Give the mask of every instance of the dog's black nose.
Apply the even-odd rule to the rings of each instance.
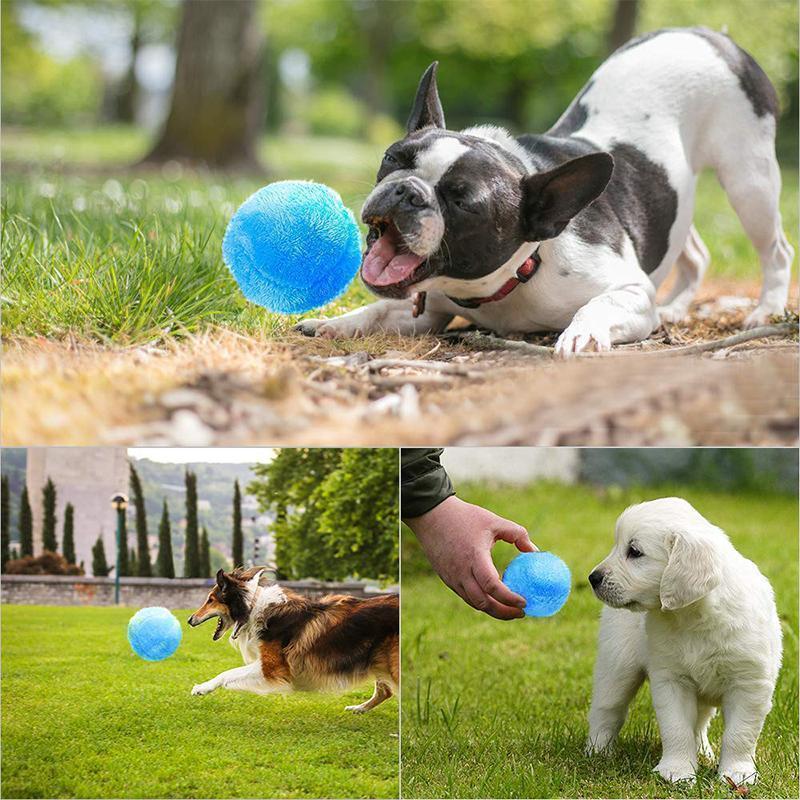
[[[603,573],[599,570],[594,570],[588,577],[589,582],[593,588],[597,588],[602,582],[604,577]]]
[[[416,208],[422,208],[428,205],[428,198],[422,188],[414,183],[410,182],[400,182],[395,186],[394,193],[395,202],[404,203]]]

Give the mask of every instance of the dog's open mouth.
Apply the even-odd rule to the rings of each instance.
[[[401,233],[393,222],[386,218],[374,218],[369,220],[369,232],[367,238],[367,249],[362,264],[362,276],[366,284],[376,289],[402,289],[426,277],[428,270],[428,260],[426,256],[420,256],[412,252],[404,243]]]
[[[223,618],[219,616],[216,626],[212,639],[214,641],[218,640],[223,633],[225,628],[225,622]]]

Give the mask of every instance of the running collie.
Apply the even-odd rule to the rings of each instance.
[[[218,618],[213,640],[217,640],[231,627],[230,643],[241,651],[246,666],[228,670],[205,682],[194,686],[191,695],[205,695],[221,687],[260,694],[287,693],[296,690],[345,690],[371,677],[375,682],[374,694],[366,702],[345,709],[362,714],[391,697],[399,684],[399,600],[396,594],[364,599],[342,595],[331,595],[318,599],[309,599],[274,584],[262,583],[263,568],[246,570],[237,569],[230,573],[218,570],[215,584],[204,603],[187,621],[194,627],[214,617]]]

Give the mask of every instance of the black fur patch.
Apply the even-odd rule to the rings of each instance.
[[[218,592],[221,602],[227,606],[230,616],[235,622],[245,623],[249,616],[249,607],[247,595],[246,585],[243,584],[227,575],[223,574],[221,578],[218,573],[217,580]]]
[[[582,100],[594,83],[590,80],[568,107],[564,116],[552,127],[547,132],[548,135],[559,137],[568,136],[581,128],[586,122],[590,114],[590,110]]]

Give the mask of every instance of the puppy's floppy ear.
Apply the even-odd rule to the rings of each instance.
[[[522,181],[522,226],[528,241],[540,241],[552,238],[560,234],[572,218],[598,197],[604,190],[612,175],[614,164],[612,156],[604,152],[597,152],[575,158],[549,171],[526,176]]]
[[[662,576],[660,586],[660,597],[663,610],[675,610],[683,608],[707,595],[720,584],[722,578],[716,546],[713,537],[705,533],[696,533],[694,531],[689,534],[682,532],[671,533],[672,543],[668,562]]]
[[[216,584],[221,591],[225,589],[229,579],[221,567],[216,574]]]
[[[445,119],[438,93],[436,77],[439,62],[433,62],[427,69],[420,80],[413,106],[407,122],[407,130],[409,134],[424,127],[446,128]]]

